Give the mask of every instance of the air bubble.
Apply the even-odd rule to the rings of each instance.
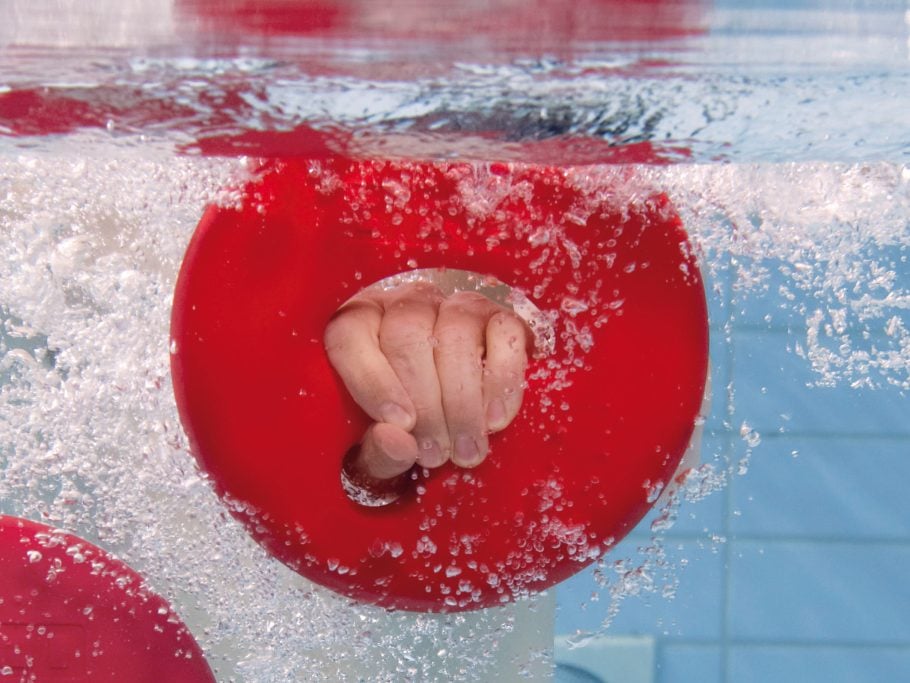
[[[573,317],[588,310],[589,307],[587,303],[571,297],[563,297],[561,304],[561,310],[565,313]]]
[[[240,680],[319,680],[319,664],[306,653],[330,651],[338,659],[363,655],[375,666],[377,680],[433,680],[427,661],[440,651],[450,664],[489,678],[485,654],[511,626],[498,612],[483,617],[491,632],[458,642],[427,616],[405,617],[311,591],[288,569],[270,560],[223,507],[196,468],[169,393],[169,357],[179,351],[167,335],[174,279],[192,230],[207,204],[239,205],[238,182],[256,170],[250,160],[173,155],[170,144],[145,143],[139,156],[124,125],[107,140],[89,132],[35,140],[0,159],[0,322],[4,330],[0,359],[3,466],[0,493],[9,506],[67,529],[81,529],[131,560],[156,586],[177,587],[175,609],[210,626],[197,632],[208,651],[236,653],[224,677]],[[795,360],[810,368],[820,385],[908,389],[908,293],[905,285],[908,205],[905,166],[886,163],[813,164],[692,164],[643,169],[646,180],[666,189],[703,256],[705,278],[732,290],[741,319],[784,328]],[[569,363],[544,367],[534,386],[546,388],[555,422],[530,418],[542,438],[552,438],[557,426],[572,428],[572,409],[558,393],[584,373],[585,323],[608,330],[625,307],[623,292],[606,285],[596,301],[587,287],[557,292],[556,261],[590,266],[583,246],[564,244],[556,226],[531,222],[486,236],[491,250],[517,238],[539,261],[539,272],[522,284],[528,296],[555,295],[560,309],[542,314],[536,331],[544,360],[551,353],[563,360],[566,343],[576,345]],[[652,527],[658,539],[614,568],[613,557],[591,574],[608,622],[628,594],[672,595],[675,565],[663,554],[660,537],[674,517],[662,511]],[[714,495],[749,464],[709,450],[680,485],[678,496],[689,506]],[[533,197],[509,184],[508,167],[497,185],[477,183],[464,211],[495,214],[502,199],[533,207]],[[428,509],[425,542],[406,548],[391,538],[380,540],[383,562],[416,552],[450,562],[448,539],[434,536],[437,511]],[[554,524],[547,539],[585,563],[613,541],[595,544],[584,531]],[[601,274],[621,280],[625,245],[635,225],[627,216],[626,237],[596,263]],[[586,167],[573,182],[623,191],[622,176],[607,168]],[[490,567],[474,581],[509,598],[523,587],[511,585],[508,571]],[[750,449],[760,449],[763,440],[749,416],[723,428]],[[365,231],[383,239],[363,196],[349,204]],[[399,218],[413,202],[397,186],[383,188]],[[545,488],[546,515],[568,505],[567,497]],[[453,608],[476,589],[460,580],[447,600]],[[314,164],[321,191],[330,192],[339,180]],[[585,219],[591,206],[573,206],[563,218],[573,225]],[[482,82],[500,71],[468,65]],[[95,573],[110,571],[98,558],[86,558]],[[757,308],[755,293],[772,301],[772,311]],[[419,206],[428,226],[440,212]],[[577,323],[568,337],[556,336],[568,320]],[[704,535],[718,545],[725,538],[709,528]],[[356,571],[335,559],[329,571]],[[28,562],[41,562],[41,551],[30,550]],[[458,215],[459,207],[442,206],[442,214]],[[450,513],[441,507],[438,518],[443,525]],[[649,482],[647,498],[659,495]]]

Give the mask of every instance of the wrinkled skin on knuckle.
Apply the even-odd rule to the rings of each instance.
[[[385,301],[385,313],[380,330],[379,344],[383,353],[397,357],[430,345],[436,319],[440,292],[435,286],[422,283],[409,283],[398,290]]]
[[[435,358],[443,360],[453,360],[468,364],[473,367],[482,368],[484,353],[484,347],[473,339],[456,331],[449,332],[437,331],[436,336],[439,342],[435,350]]]

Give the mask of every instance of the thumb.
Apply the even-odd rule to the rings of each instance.
[[[399,427],[388,423],[375,423],[366,432],[359,448],[349,454],[344,463],[344,473],[348,484],[354,489],[348,492],[359,502],[366,502],[363,497],[375,499],[373,504],[389,502],[400,495],[408,483],[407,474],[416,462],[418,455],[418,446],[414,437]]]

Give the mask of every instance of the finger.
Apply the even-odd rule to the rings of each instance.
[[[345,305],[327,325],[324,338],[325,348],[330,361],[356,403],[376,422],[387,422],[407,431],[414,427],[417,414],[408,395],[394,371],[380,349],[379,342],[379,332],[382,316],[382,309],[379,303],[360,297]]]
[[[416,461],[417,451],[417,443],[410,434],[396,426],[385,423],[376,423],[367,430],[360,446],[345,459],[342,480],[348,495],[355,501],[368,506],[384,505],[397,499],[407,488],[410,482],[409,471]]]
[[[438,467],[448,460],[451,445],[442,404],[441,391],[434,358],[434,328],[439,303],[443,297],[437,288],[429,286],[407,286],[397,290],[384,303],[385,310],[379,333],[380,348],[409,396],[416,412],[416,423],[412,433],[418,444],[420,464],[427,467]]]
[[[350,464],[350,471],[361,481],[381,482],[397,478],[410,470],[417,460],[418,450],[417,443],[411,434],[393,425],[386,423],[376,423],[367,430],[360,448]]]
[[[487,431],[494,432],[504,429],[515,417],[520,409],[523,397],[524,376],[527,365],[527,352],[532,340],[530,331],[525,323],[514,313],[502,309],[490,317],[486,327],[485,356],[483,378],[483,391]]]
[[[452,458],[455,463],[464,467],[476,466],[485,458],[489,450],[484,409],[482,384],[484,340],[486,322],[492,303],[482,295],[471,292],[460,292],[451,296],[441,303],[434,333],[438,341],[435,351],[436,366],[442,393],[442,402],[453,450]]]

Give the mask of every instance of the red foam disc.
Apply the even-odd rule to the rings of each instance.
[[[664,40],[703,32],[710,0],[576,0],[569,4],[561,0],[533,0],[519,4],[508,0],[488,0],[484,3],[416,2],[409,0],[388,0],[381,4],[366,0],[293,0],[178,0],[175,7],[185,25],[199,32],[216,34],[222,42],[231,38],[250,40],[252,36],[313,36],[351,40],[381,39],[389,42],[470,40],[473,48],[483,39],[494,41],[499,49],[511,48],[533,53],[540,46],[565,47],[573,41],[621,40],[625,41]]]
[[[631,177],[612,173],[609,185],[592,168],[563,169],[549,166],[356,160],[340,158],[270,160],[242,191],[241,205],[209,208],[190,243],[176,286],[172,322],[172,372],[177,402],[194,454],[253,534],[272,554],[312,580],[357,599],[399,609],[441,611],[487,607],[552,585],[587,566],[626,534],[650,508],[656,490],[671,477],[689,442],[704,390],[707,365],[707,315],[703,283],[681,222],[664,195],[646,193]],[[343,455],[359,440],[370,422],[350,398],[327,360],[322,341],[325,325],[337,308],[363,286],[403,271],[443,266],[487,274],[523,291],[540,310],[553,314],[556,352],[531,362],[524,404],[514,423],[491,439],[491,456],[477,469],[464,470],[448,465],[422,476],[404,496],[386,507],[364,507],[347,498],[339,478]]]
[[[215,679],[194,639],[162,598],[149,592],[138,574],[106,552],[79,538],[21,518],[0,515],[0,679],[12,683],[94,683],[102,681],[141,683],[214,683]]]

